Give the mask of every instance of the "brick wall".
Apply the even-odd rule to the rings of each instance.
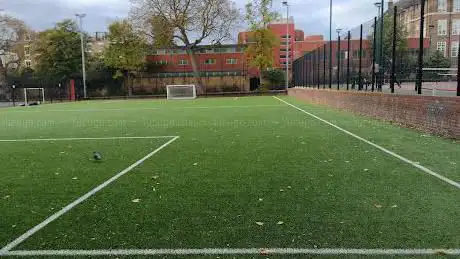
[[[289,90],[289,95],[294,96],[299,99],[316,104],[326,105],[334,108],[347,110],[357,114],[364,115],[383,120],[397,123],[403,126],[417,129],[434,134],[456,139],[460,139],[460,98],[454,97],[411,96],[392,95],[377,93],[348,92],[342,91],[302,88],[304,89],[295,88]]]

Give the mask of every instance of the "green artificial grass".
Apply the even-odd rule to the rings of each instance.
[[[231,248],[276,247],[311,248],[460,248],[460,231],[458,227],[460,206],[460,190],[282,103],[271,97],[202,99],[187,101],[92,101],[0,110],[0,139],[139,136],[181,136],[177,140],[121,178],[44,228],[15,248],[23,250],[54,249]],[[0,180],[0,247],[5,245],[56,211],[165,143],[168,139],[102,140],[0,143],[3,158]],[[460,181],[460,168],[456,161],[460,155],[460,149],[457,143],[370,119],[303,103],[290,97],[282,97],[287,101],[456,181]],[[101,151],[104,157],[100,164],[91,160],[92,151]],[[285,256],[269,258],[298,258]]]

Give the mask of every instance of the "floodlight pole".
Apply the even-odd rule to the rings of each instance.
[[[87,94],[86,77],[85,59],[85,55],[84,38],[83,34],[82,19],[87,15],[85,14],[75,14],[75,15],[79,20],[79,26],[81,45],[82,64],[83,83],[84,98],[87,98]]]
[[[12,86],[12,90],[13,98],[12,96],[13,102],[13,106],[15,106],[15,89],[16,87],[14,83]]]
[[[286,91],[288,90],[289,86],[289,65],[290,43],[289,24],[289,6],[288,1],[283,1],[283,5],[286,6],[286,13],[287,11],[286,20],[286,34],[287,46],[286,51],[287,49],[286,58],[286,78],[285,87]]]
[[[329,89],[333,88],[332,87],[332,48],[332,14],[333,16],[332,7],[333,2],[334,1],[330,0],[330,8],[329,27]]]

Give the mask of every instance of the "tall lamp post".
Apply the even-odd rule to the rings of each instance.
[[[79,20],[79,26],[81,45],[82,64],[83,83],[84,98],[87,98],[87,94],[86,77],[85,59],[85,55],[84,38],[83,34],[82,19],[87,15],[83,13],[81,14],[75,14],[75,15]]]
[[[288,1],[283,1],[282,3],[286,8],[286,34],[287,46],[286,51],[287,49],[286,58],[286,83],[285,87],[287,91],[288,90],[289,84],[289,65],[290,43],[289,24],[289,6]]]
[[[337,28],[336,30],[337,34],[337,39],[338,39],[337,43],[338,47],[337,45],[338,50],[337,55],[337,90],[340,90],[340,78],[341,56],[341,39],[340,34],[342,30],[341,28]]]
[[[383,44],[381,34],[380,32],[378,37],[376,32],[375,35],[375,41],[373,45],[375,55],[376,57],[378,53],[379,58],[378,60],[375,56],[374,58],[376,63],[379,69],[378,71],[375,71],[376,75],[376,80],[377,90],[380,91],[382,87],[380,79],[381,79],[380,74],[381,65],[380,63],[382,57],[380,57],[381,53],[379,50],[380,50],[380,44]],[[380,16],[382,4],[381,2],[375,2],[374,4],[377,8],[378,9],[377,18],[378,22],[375,27],[374,30],[378,31],[377,30],[377,26],[381,24],[379,22],[383,23],[383,18],[381,21],[381,16]],[[379,38],[378,40],[376,39]],[[378,42],[379,44],[376,43]]]
[[[330,7],[329,32],[329,87],[331,90],[332,86],[332,14],[333,16],[332,7],[333,2],[334,1],[330,0]]]

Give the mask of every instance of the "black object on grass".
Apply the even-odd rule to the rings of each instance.
[[[102,155],[98,152],[93,152],[93,156],[94,160],[98,161],[102,160]]]

